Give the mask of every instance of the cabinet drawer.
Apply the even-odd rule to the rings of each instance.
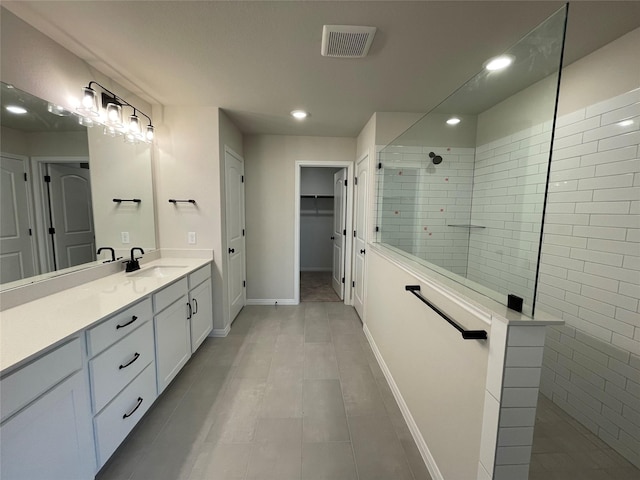
[[[82,354],[80,338],[76,338],[50,352],[45,354],[26,366],[2,379],[0,383],[1,400],[0,409],[2,421],[19,410],[64,379],[82,368]]]
[[[108,459],[156,399],[155,365],[152,361],[133,382],[132,382],[116,397],[112,403],[94,418],[96,449],[98,456],[98,468],[102,467]]]
[[[145,322],[149,321],[152,317],[152,310],[151,299],[147,298],[126,309],[87,331],[87,340],[89,357],[93,357],[117,341],[125,336]]]
[[[187,278],[185,277],[166,287],[153,295],[154,308],[154,312],[157,313],[161,311],[173,303],[179,298],[187,293],[188,288]]]
[[[152,322],[146,322],[142,326],[120,341],[93,359],[89,363],[94,412],[98,412],[121,390],[150,363],[154,360],[153,327]]]
[[[211,264],[207,264],[206,266],[202,267],[188,275],[189,281],[189,289],[193,289],[196,286],[203,282],[208,278],[210,278],[211,274]]]

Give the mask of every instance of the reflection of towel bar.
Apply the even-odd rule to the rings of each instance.
[[[115,198],[114,197],[113,202],[117,203],[126,202],[141,203],[141,199],[133,198],[135,199],[123,199]]]
[[[194,199],[182,200],[172,199],[167,200],[171,203],[175,204],[174,205],[178,203],[187,203],[196,204],[196,202]]]
[[[463,339],[487,339],[487,332],[484,330],[466,330],[431,303],[425,297],[420,294],[420,285],[406,285],[405,290],[410,292],[431,308],[463,335]]]
[[[447,224],[447,226],[452,227],[474,228],[487,228],[484,226],[468,224]]]

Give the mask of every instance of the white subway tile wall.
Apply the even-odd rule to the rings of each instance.
[[[467,278],[503,294],[512,293],[524,299],[525,311],[532,306],[546,181],[551,133],[551,122],[546,122],[478,147],[473,180],[472,221],[487,228],[481,229],[472,229],[470,233]],[[572,137],[566,143],[567,148],[576,148],[578,139]],[[565,215],[561,208],[555,215]],[[573,134],[573,130],[567,130],[568,137]],[[573,127],[569,125],[565,129]]]
[[[544,231],[537,308],[565,319],[565,327],[548,327],[541,378],[540,391],[640,468],[640,145],[640,88],[559,118],[551,166],[550,189]]]
[[[378,220],[381,241],[462,276],[466,276],[469,228],[449,225],[469,225],[469,221],[474,163],[474,148],[392,146],[385,149],[379,157],[383,167],[383,175],[378,175],[379,187],[383,200],[378,206]],[[430,151],[444,159],[440,164],[435,165],[429,155]]]

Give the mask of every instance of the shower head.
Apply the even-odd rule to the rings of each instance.
[[[437,165],[441,163],[443,159],[442,158],[440,155],[436,155],[434,152],[430,152],[429,155],[430,159],[431,158],[434,165]]]

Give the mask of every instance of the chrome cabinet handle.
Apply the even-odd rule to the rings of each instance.
[[[142,397],[138,397],[136,406],[129,412],[124,414],[122,418],[124,419],[129,417],[139,408],[143,401],[143,399]]]
[[[124,324],[119,324],[116,326],[116,330],[117,329],[123,328],[135,322],[138,318],[137,316],[133,315],[131,320],[128,322]]]
[[[140,356],[140,354],[136,352],[132,360],[131,359],[128,363],[119,366],[119,369],[123,369],[129,366],[135,362]]]

